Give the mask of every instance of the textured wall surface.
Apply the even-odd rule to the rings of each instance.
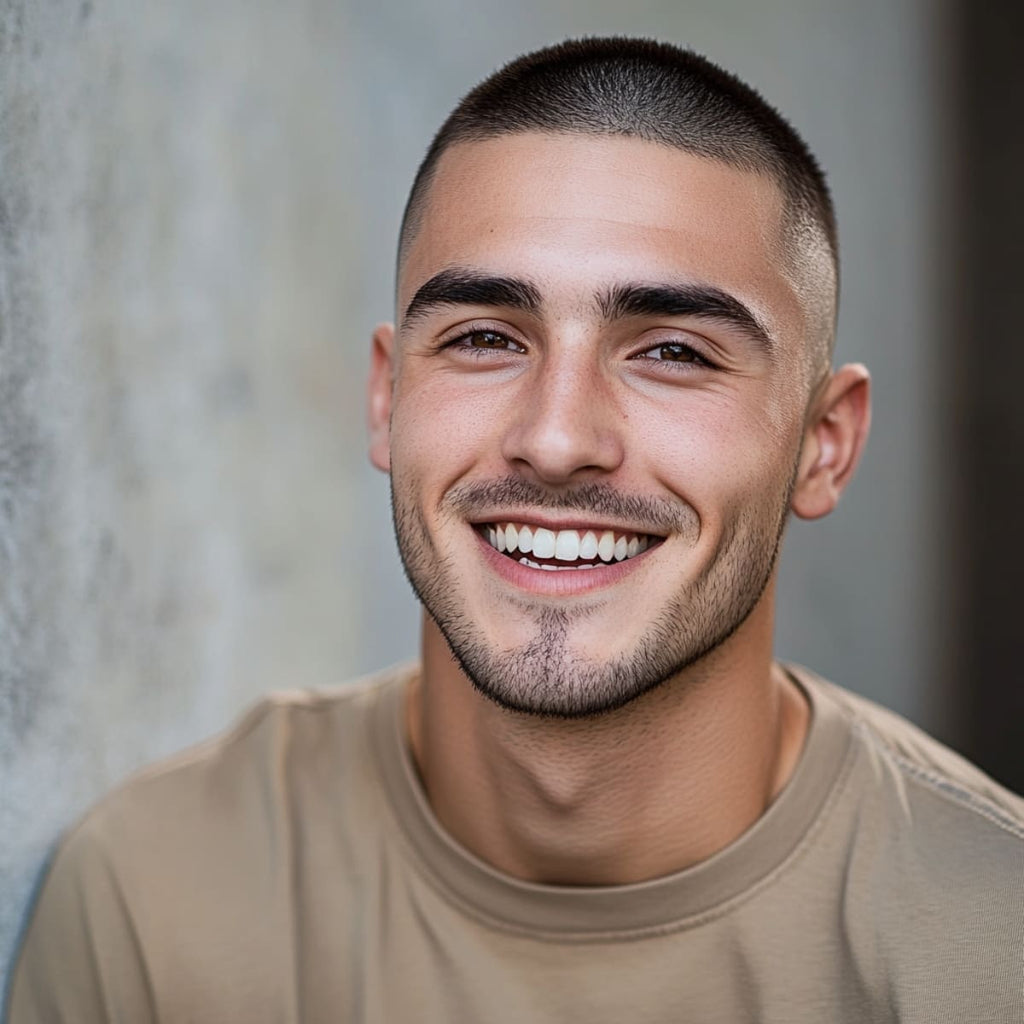
[[[937,354],[929,346],[929,251],[935,138],[929,4],[814,0],[655,2],[584,2],[409,0],[392,7],[325,0],[147,3],[134,0],[5,0],[0,12],[0,965],[8,961],[39,866],[59,831],[131,768],[220,728],[262,690],[332,683],[415,651],[415,610],[393,553],[384,481],[373,476],[364,459],[362,395],[370,328],[390,315],[392,247],[403,195],[432,130],[461,92],[509,56],[563,35],[612,31],[653,34],[701,48],[756,83],[804,131],[832,174],[844,243],[845,275],[840,356],[866,360],[876,370],[877,434],[863,473],[834,522],[797,528],[790,540],[780,608],[780,649],[930,724],[941,724],[941,703],[929,697],[933,581],[923,571],[936,540],[936,462],[927,395]]]
[[[355,579],[365,576],[360,536],[363,335],[360,196],[344,186],[359,155],[350,126],[342,13],[328,4],[153,4],[143,17],[135,3],[9,4],[0,27],[0,632],[0,744],[3,778],[0,830],[0,949],[8,949],[29,883],[57,829],[128,769],[223,725],[260,689],[328,682],[358,669],[362,610]]]

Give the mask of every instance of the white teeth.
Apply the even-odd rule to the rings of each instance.
[[[553,565],[545,564],[539,566],[541,569],[547,571],[557,571],[557,567]]]
[[[536,559],[555,559],[562,562],[604,563],[632,558],[648,549],[651,540],[647,536],[631,534],[618,536],[611,530],[601,532],[569,530],[554,531],[546,528],[504,522],[486,526],[486,536],[491,546],[500,552],[512,554],[518,551],[524,554],[532,553]],[[520,563],[537,568],[594,568],[595,564],[583,564],[575,566],[543,566],[529,559],[519,558]]]
[[[539,528],[534,532],[533,539],[533,554],[538,558],[552,558],[555,554],[556,538],[553,531],[543,528]]]
[[[579,557],[580,549],[580,541],[579,534],[573,530],[565,530],[557,532],[556,539],[554,557],[561,561],[574,561]]]

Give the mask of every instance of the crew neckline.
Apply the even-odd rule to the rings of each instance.
[[[372,730],[376,759],[396,820],[420,866],[451,901],[496,926],[535,935],[588,940],[691,927],[730,909],[779,874],[814,830],[837,788],[851,749],[852,730],[840,707],[824,693],[824,682],[807,670],[784,664],[783,668],[807,697],[810,707],[810,720],[803,750],[789,782],[763,815],[737,839],[710,858],[678,872],[639,883],[605,886],[571,886],[531,883],[500,872],[470,852],[444,830],[429,805],[405,740],[403,697],[407,686],[419,670],[417,665],[400,672],[383,691],[373,710]]]

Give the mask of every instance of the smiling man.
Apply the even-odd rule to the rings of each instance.
[[[400,242],[396,323],[375,331],[370,386],[371,459],[391,476],[396,537],[408,576],[424,608],[422,662],[350,690],[270,698],[230,734],[139,777],[103,802],[64,842],[43,892],[13,986],[13,1022],[35,1021],[730,1021],[1011,1021],[1024,1017],[1024,805],[901,719],[772,657],[776,560],[789,514],[815,519],[833,510],[855,467],[869,427],[868,375],[861,366],[830,366],[837,283],[833,209],[821,171],[795,132],[748,87],[693,54],[650,42],[616,39],[568,43],[519,59],[470,92],[440,130],[413,185]]]

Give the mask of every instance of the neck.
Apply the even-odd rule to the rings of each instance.
[[[669,874],[706,859],[732,842],[758,819],[792,774],[806,733],[809,709],[797,688],[771,660],[771,608],[762,617],[755,612],[727,644],[691,668],[618,711],[594,719],[563,721],[507,712],[480,695],[462,673],[433,622],[425,619],[422,679],[410,691],[407,711],[410,744],[432,807],[441,824],[466,848],[504,873],[530,881],[553,884],[590,885],[624,884]]]

